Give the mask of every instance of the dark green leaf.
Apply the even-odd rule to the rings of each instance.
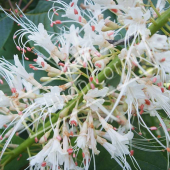
[[[0,19],[0,32],[1,30],[0,39],[0,50],[2,50],[4,46],[4,45],[6,42],[12,30],[13,25],[13,21],[9,18],[5,16],[1,18]]]

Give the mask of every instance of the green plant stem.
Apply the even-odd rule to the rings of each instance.
[[[5,166],[8,163],[15,158],[21,153],[23,152],[29,147],[33,144],[35,143],[35,139],[32,137],[33,138],[29,138],[26,140],[18,147],[12,151],[11,150],[11,154],[3,158],[1,162],[1,165]],[[114,64],[119,61],[118,57],[115,57],[112,61],[98,76],[99,83],[106,79],[105,75],[108,76],[110,76],[112,73],[112,71],[115,71]],[[90,84],[87,84],[76,98],[71,101],[66,105],[64,109],[68,107],[70,112],[75,106],[77,101],[79,100],[79,104],[83,99],[83,95],[90,89]],[[44,134],[43,127],[41,127],[38,131],[37,139],[38,138],[39,138]],[[62,110],[55,115],[57,116],[53,116],[52,121],[54,124],[58,119],[59,115]],[[45,128],[48,128],[46,127],[50,126],[50,121],[49,121],[45,124]],[[93,82],[94,84],[96,83],[94,82]]]
[[[23,142],[23,143],[11,152],[11,155],[8,155],[4,157],[1,161],[1,165],[5,166],[7,164],[16,157],[27,149],[27,147],[29,147],[35,143],[34,138],[28,138],[28,139]],[[170,16],[170,9],[169,9],[163,13],[160,17],[158,17],[154,24],[152,24],[149,28],[150,32],[151,30],[151,35],[152,35],[162,28],[168,21],[168,20]],[[118,57],[116,56],[100,74],[99,72],[98,78],[99,82],[101,82],[106,79],[105,74],[107,77],[111,75],[113,71],[116,71],[115,66],[117,62],[117,65],[120,64],[120,61]],[[76,103],[76,101],[82,102],[83,98],[83,96],[90,88],[90,84],[87,84],[79,94],[78,96],[67,104],[64,109],[69,108],[68,110],[69,112],[75,107]],[[63,111],[61,110],[55,115],[57,116],[53,116],[52,121],[54,123],[58,120],[59,114]],[[38,130],[38,134],[37,137],[39,138],[44,134],[43,129],[43,127],[42,127]],[[45,124],[45,128],[46,128],[51,125],[49,121]],[[91,82],[94,83],[95,85],[95,82]]]
[[[154,24],[152,24],[149,28],[151,32],[151,36],[152,35],[162,28],[168,21],[170,17],[170,8],[164,12],[161,16],[156,19],[158,20],[155,20]]]

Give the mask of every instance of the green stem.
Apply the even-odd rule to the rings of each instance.
[[[12,151],[11,150],[11,155],[5,156],[1,161],[1,165],[5,166],[8,163],[15,158],[21,153],[23,152],[29,147],[36,142],[34,138],[29,138],[26,140],[18,147]],[[115,72],[114,64],[119,61],[118,57],[115,57],[112,61],[98,76],[99,83],[106,79],[105,75],[109,77],[112,73],[114,70]],[[83,96],[90,88],[90,84],[88,83],[83,89],[78,96],[67,104],[64,109],[68,107],[70,112],[75,106],[76,104],[76,101],[82,102],[83,98]],[[44,134],[43,127],[42,127],[38,130],[37,135],[38,133],[37,138],[39,138]],[[55,115],[57,116],[53,116],[52,121],[54,124],[58,119],[59,115],[62,110]],[[45,124],[45,128],[48,128],[46,127],[50,126],[50,121],[49,121]],[[93,82],[94,84],[96,83],[94,82]]]
[[[152,35],[162,28],[168,21],[170,17],[170,8],[164,12],[160,17],[158,17],[154,24],[152,24],[149,28],[151,32],[151,36]]]
[[[1,161],[1,165],[4,166],[7,164],[16,157],[27,149],[27,147],[29,147],[35,143],[34,138],[29,138],[26,140],[19,146],[11,152],[11,155],[8,155],[4,157]],[[149,28],[151,32],[151,36],[152,35],[162,28],[168,21],[170,14],[170,9],[169,9],[163,13],[160,17],[158,17],[154,24],[152,24]],[[99,82],[101,82],[106,79],[105,74],[108,78],[111,75],[113,71],[116,71],[115,66],[116,62],[117,64],[119,63],[120,65],[120,61],[118,57],[115,57],[101,73],[99,73],[98,78]],[[76,101],[82,102],[83,98],[83,96],[90,88],[90,84],[87,84],[80,93],[77,98],[74,99],[67,104],[64,109],[69,108],[68,111],[70,111],[75,107],[76,103]],[[38,134],[37,137],[39,138],[44,134],[43,129],[43,127],[42,127],[38,130]],[[52,121],[54,124],[58,119],[59,115],[62,110],[55,115],[57,116],[53,116]],[[46,128],[51,125],[49,121],[45,124],[45,128]],[[94,84],[96,83],[94,82],[93,82]]]

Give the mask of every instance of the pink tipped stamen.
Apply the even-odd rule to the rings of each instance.
[[[30,65],[29,68],[33,68],[31,69],[36,68],[32,65]]]
[[[70,132],[70,136],[73,136],[74,135],[72,131]]]
[[[99,84],[99,81],[96,77],[96,83]]]
[[[37,59],[32,60],[35,62],[37,62]]]
[[[57,24],[61,24],[62,23],[61,20],[57,20],[53,23]]]
[[[7,128],[7,125],[5,124],[2,126],[5,128]]]
[[[16,88],[12,88],[11,91],[12,93],[16,93],[16,91],[17,93]]]
[[[153,79],[153,83],[154,83],[158,80],[157,79],[155,76]]]
[[[133,156],[134,154],[134,150],[131,150],[130,152],[130,156]]]
[[[149,100],[147,99],[145,99],[145,103],[146,105],[150,105],[151,104]]]
[[[41,66],[44,67],[45,65],[45,63],[43,62],[41,62]]]
[[[157,87],[161,87],[162,86],[162,82],[160,82],[156,84],[159,86]]]
[[[170,84],[168,87],[168,90],[170,90]]]
[[[76,156],[75,152],[74,154],[73,152],[73,158],[77,157]]]
[[[56,137],[60,142],[61,140],[62,139],[60,135],[59,135]]]
[[[67,149],[68,154],[71,155],[73,153],[73,149],[72,148],[68,148],[70,149]]]
[[[150,127],[150,130],[157,130],[157,127],[153,126],[154,127]]]
[[[93,32],[94,30],[95,32],[95,26],[92,25],[91,27]]]
[[[163,57],[160,61],[161,62],[163,62],[167,59],[164,58]]]
[[[19,114],[17,115],[23,115],[22,111],[21,111],[17,113]]]
[[[37,70],[39,70],[35,67],[33,68],[32,69],[36,71]]]
[[[117,13],[119,11],[116,9],[111,9],[112,12]]]
[[[17,36],[15,35],[14,34],[13,39],[16,39]]]
[[[78,21],[81,22],[82,22],[82,18],[83,17],[79,16]]]
[[[26,53],[26,50],[25,49],[21,49],[22,51],[22,52]]]
[[[58,65],[64,67],[66,65],[63,63],[58,63]]]
[[[96,66],[100,68],[101,68],[101,64],[97,63],[94,65]]]
[[[106,34],[108,34],[108,36],[110,36],[114,34],[114,32],[111,32]]]
[[[27,47],[27,49],[26,47],[27,51],[29,51],[30,53],[31,49],[32,48]]]
[[[73,120],[69,123],[72,125],[73,125],[77,126],[77,122]]]
[[[142,135],[142,133],[140,132],[137,134]]]
[[[74,14],[77,15],[78,15],[78,13],[77,9],[74,9]]]
[[[91,76],[89,79],[90,83],[91,82],[93,81],[93,77]]]
[[[87,63],[85,62],[83,62],[83,67],[86,68],[87,67]]]
[[[90,85],[91,89],[95,89],[95,86],[92,82]]]
[[[0,80],[0,84],[3,84],[3,80],[1,78]]]
[[[25,60],[29,61],[28,60],[30,59],[26,57],[25,56]]]
[[[39,141],[37,137],[35,137],[34,141],[35,139],[35,143],[39,143],[37,142]]]
[[[165,89],[163,88],[161,88],[162,93],[164,93]]]
[[[46,162],[44,162],[40,165],[43,167],[45,167],[46,166]]]
[[[20,51],[22,49],[18,46],[15,47]]]
[[[135,129],[134,125],[131,129],[131,130],[135,130]]]
[[[64,66],[63,71],[66,72],[67,72],[67,66]]]
[[[74,2],[72,2],[71,5],[72,8],[74,6]]]
[[[85,157],[85,153],[83,151],[82,156],[84,159]]]

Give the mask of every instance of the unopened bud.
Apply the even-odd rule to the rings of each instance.
[[[111,27],[103,26],[102,29],[103,32],[105,32],[113,30]]]
[[[43,77],[39,79],[41,80],[39,81],[44,82],[51,81],[51,78],[49,77]]]
[[[47,132],[40,138],[39,143],[43,144],[44,143],[45,143],[50,135],[50,131]]]
[[[69,108],[68,107],[64,109],[60,112],[59,117],[62,118],[63,118],[68,115]]]
[[[52,72],[48,72],[48,76],[51,77],[56,77],[58,74]]]
[[[127,102],[126,104],[124,101],[123,107],[123,111],[126,112],[128,108]]]
[[[115,30],[120,28],[121,27],[117,24],[107,19],[105,21],[105,26],[108,27],[112,28],[112,30]]]

